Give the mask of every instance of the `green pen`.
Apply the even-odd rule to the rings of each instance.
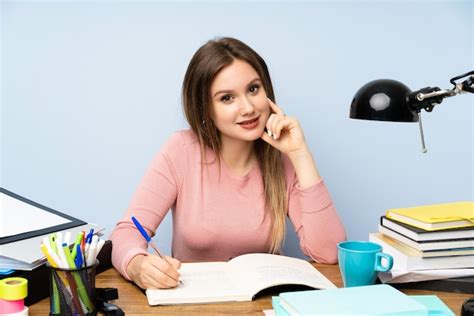
[[[53,280],[52,279],[53,295],[51,298],[53,302],[53,314],[55,314],[59,313],[60,309],[60,297],[59,292],[57,286],[57,278],[56,280],[54,276],[52,276]]]
[[[89,312],[93,311],[94,309],[93,305],[85,288],[81,278],[77,271],[74,271],[70,274],[72,274],[77,287],[77,291],[80,298],[87,308]],[[70,268],[74,269],[77,267],[76,266],[70,252],[69,251],[67,244],[63,243],[63,251],[64,249],[66,259]]]
[[[75,241],[71,254],[73,260],[75,260],[75,259],[77,255],[77,245],[80,245],[82,241],[83,236],[83,232],[79,232],[76,237]],[[76,267],[79,268],[81,267]]]

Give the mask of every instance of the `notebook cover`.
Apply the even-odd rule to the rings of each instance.
[[[470,202],[458,202],[414,207],[393,209],[386,211],[386,217],[391,218],[389,213],[394,213],[426,223],[438,223],[462,220],[469,220],[474,226],[474,202],[468,201]]]
[[[376,285],[324,290],[317,290],[298,292],[289,292],[280,294],[280,299],[289,305],[301,315],[327,314],[348,315],[409,315],[413,316],[418,315],[428,315],[428,312],[424,305],[417,302],[403,293],[388,285],[384,284],[382,285]]]
[[[433,240],[442,239],[444,240],[449,239],[470,238],[474,237],[474,234],[468,234],[474,230],[474,227],[460,227],[444,229],[441,231],[431,231],[420,228],[401,222],[391,219],[390,219],[385,216],[380,217],[380,225],[385,227],[396,231],[401,234],[401,232],[394,228],[388,227],[383,221],[388,221],[392,223],[396,226],[399,226],[406,229],[419,236],[424,236],[428,235],[429,236],[433,235],[435,236],[439,236],[438,238],[434,238],[426,239],[424,240]],[[449,235],[457,232],[465,232],[465,236],[457,238]],[[440,237],[448,236],[445,238],[440,238]]]
[[[435,295],[409,295],[411,298],[422,304],[428,309],[429,313],[428,315],[447,316],[455,316],[454,312],[446,306],[442,300],[438,297]]]
[[[280,304],[280,298],[277,296],[272,296],[272,305],[274,312],[276,316],[290,316],[290,315]]]

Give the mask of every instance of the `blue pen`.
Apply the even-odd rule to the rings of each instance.
[[[161,254],[161,253],[153,241],[147,233],[143,227],[139,222],[133,215],[131,218],[133,222],[142,235],[146,240],[148,244],[152,247],[160,258],[164,260],[169,264],[171,263]]]
[[[89,233],[87,235],[86,239],[86,243],[89,243],[90,244],[92,240],[92,237],[94,233],[94,229],[92,228],[91,228]]]
[[[83,258],[81,249],[80,244],[77,244],[76,247],[76,255],[74,259],[75,263],[77,268],[81,268],[83,263]]]
[[[165,256],[164,257],[158,249],[158,248],[155,244],[151,238],[147,233],[143,227],[139,222],[133,215],[131,218],[133,222],[142,235],[150,246],[152,247],[158,256],[169,264],[171,265],[171,263],[167,260]],[[180,280],[178,280],[180,284],[183,284],[184,283]]]

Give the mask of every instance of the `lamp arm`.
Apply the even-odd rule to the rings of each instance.
[[[427,93],[424,93],[420,92],[416,94],[416,98],[418,101],[422,101],[429,98],[436,97],[443,97],[441,98],[453,96],[457,94],[454,90],[448,90],[450,89],[440,90],[442,89],[435,91]]]
[[[419,113],[423,109],[428,112],[432,111],[435,105],[440,104],[444,98],[454,96],[463,93],[474,93],[474,70],[467,73],[450,79],[450,82],[454,85],[453,89],[441,89],[438,87],[426,87],[408,94],[408,102],[410,109]],[[465,77],[469,77],[461,83],[457,83],[456,80],[460,79]]]

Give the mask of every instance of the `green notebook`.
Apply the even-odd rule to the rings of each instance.
[[[357,316],[368,315],[419,316],[424,315],[429,316],[428,310],[424,305],[420,303],[394,288],[385,284],[380,285],[375,285],[335,289],[303,291],[280,293],[280,305],[290,315],[359,315]]]

